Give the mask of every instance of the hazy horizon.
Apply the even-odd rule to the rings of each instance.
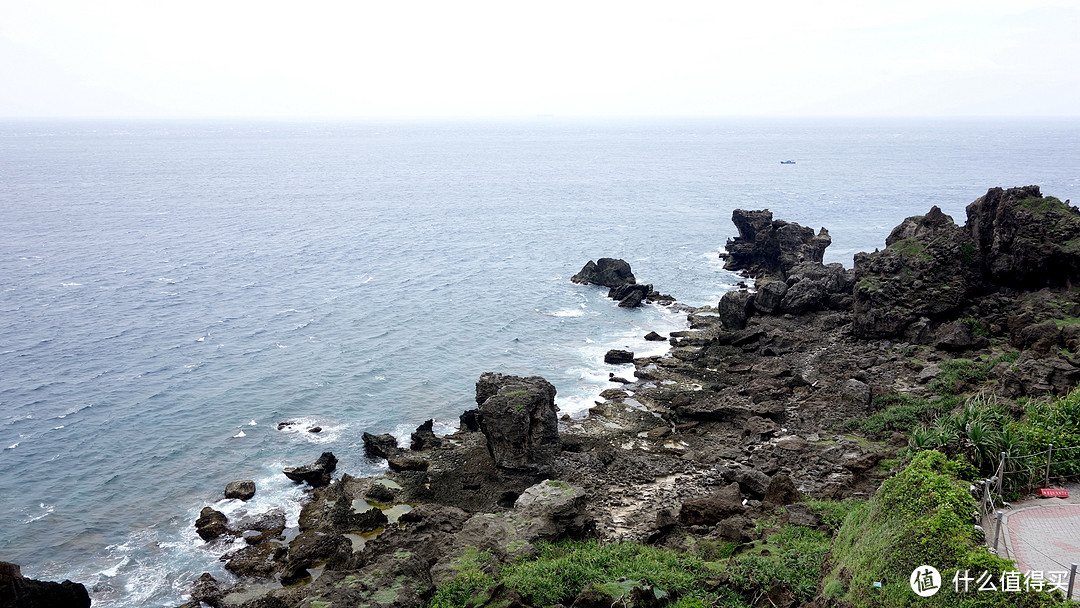
[[[705,2],[679,2],[663,6],[608,2],[554,2],[538,7],[491,2],[383,4],[331,3],[300,9],[284,3],[195,2],[176,7],[124,0],[87,4],[66,0],[23,3],[1,0],[5,17],[0,27],[0,119],[235,119],[312,121],[537,118],[1067,118],[1080,116],[1080,71],[1074,68],[1080,49],[1080,5],[1066,0],[933,2],[924,0],[885,5],[833,0],[812,5],[786,0],[758,5],[721,5]]]

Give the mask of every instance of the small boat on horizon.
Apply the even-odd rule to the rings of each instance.
[[[785,161],[780,161],[780,164],[796,164],[796,161],[792,160],[783,160]]]

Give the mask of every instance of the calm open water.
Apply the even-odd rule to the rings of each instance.
[[[834,239],[825,259],[850,264],[854,252],[879,247],[897,222],[937,205],[962,223],[964,206],[993,186],[1042,185],[1044,194],[1080,200],[1080,121],[722,121],[582,122],[540,119],[531,121],[336,124],[0,122],[0,560],[18,562],[29,577],[83,581],[98,606],[175,606],[199,572],[223,576],[218,549],[207,551],[191,524],[208,503],[229,513],[284,508],[294,523],[301,492],[280,474],[281,466],[310,462],[324,450],[335,451],[342,471],[367,475],[380,469],[363,458],[361,431],[392,432],[403,438],[427,417],[448,433],[472,402],[474,380],[485,370],[544,376],[557,386],[562,411],[581,415],[617,369],[601,362],[606,349],[627,346],[640,353],[665,349],[640,339],[647,331],[680,329],[684,319],[655,307],[621,310],[598,288],[573,285],[568,280],[589,258],[624,257],[639,278],[691,305],[711,304],[738,279],[722,269],[716,253],[734,232],[732,209],[769,207],[778,218],[829,229]],[[227,481],[256,478],[260,492],[250,504],[218,500]],[[298,431],[277,431],[283,420],[298,421]]]

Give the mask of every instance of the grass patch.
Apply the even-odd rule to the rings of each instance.
[[[631,543],[616,543],[604,544],[594,541],[565,541],[540,546],[540,555],[534,560],[527,560],[504,566],[500,573],[500,582],[522,594],[529,605],[538,606],[557,604],[570,605],[581,590],[591,584],[602,585],[616,582],[621,578],[645,582],[678,598],[675,605],[684,608],[710,606],[746,606],[731,589],[719,587],[714,591],[705,591],[701,582],[716,575],[718,564],[706,561],[697,553],[667,550]]]
[[[898,240],[885,249],[895,251],[904,256],[930,258],[932,257],[927,253],[925,244],[918,240],[912,238]]]
[[[456,572],[454,577],[440,585],[428,604],[429,608],[460,608],[465,606],[470,597],[493,584],[494,578],[489,573],[494,567],[494,560],[490,551],[479,552],[475,547],[466,547],[464,554],[452,564]]]
[[[874,400],[875,404],[882,409],[864,418],[848,420],[844,425],[848,430],[857,431],[869,436],[880,437],[892,432],[909,433],[920,425],[929,424],[961,403],[961,399],[953,396],[941,396],[927,399],[905,394],[880,396]]]
[[[1057,600],[1045,593],[956,593],[950,583],[955,570],[989,571],[995,574],[1016,569],[1014,563],[990,554],[969,519],[975,504],[956,464],[940,452],[926,451],[918,454],[902,472],[885,481],[875,496],[849,514],[834,541],[830,560],[831,568],[822,583],[833,597],[856,608],[925,606],[934,607],[1037,607],[1057,605]],[[911,572],[922,564],[934,565],[942,574],[944,588],[931,598],[920,598],[911,591],[908,583]],[[882,582],[880,589],[873,585]]]

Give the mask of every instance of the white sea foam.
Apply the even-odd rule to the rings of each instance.
[[[61,285],[65,287],[67,287],[82,286],[83,284],[75,282],[70,282],[66,283],[62,283]]]
[[[324,444],[331,443],[339,439],[342,432],[349,426],[335,421],[313,417],[295,417],[286,419],[291,424],[279,428],[279,432],[284,433],[314,444]],[[317,427],[321,429],[317,434],[308,430]]]
[[[19,446],[21,442],[17,442],[5,448],[5,450],[13,450]]]
[[[248,424],[250,426],[257,426],[258,424],[255,420],[251,420]]]
[[[579,317],[584,315],[584,311],[580,309],[559,309],[561,310],[554,311],[548,314],[557,317]]]
[[[207,336],[202,336],[197,339],[196,342],[201,342],[205,341],[206,337]]]
[[[245,434],[243,430],[240,430],[237,434],[232,436],[234,438],[241,438],[246,437],[246,432]]]
[[[28,519],[24,521],[24,524],[28,524],[42,519],[53,513],[55,508],[54,506],[43,503],[39,503],[39,507],[43,512],[36,515],[32,516]]]
[[[110,578],[116,577],[121,567],[128,563],[130,559],[129,557],[126,557],[111,567],[100,571],[97,574]]]

